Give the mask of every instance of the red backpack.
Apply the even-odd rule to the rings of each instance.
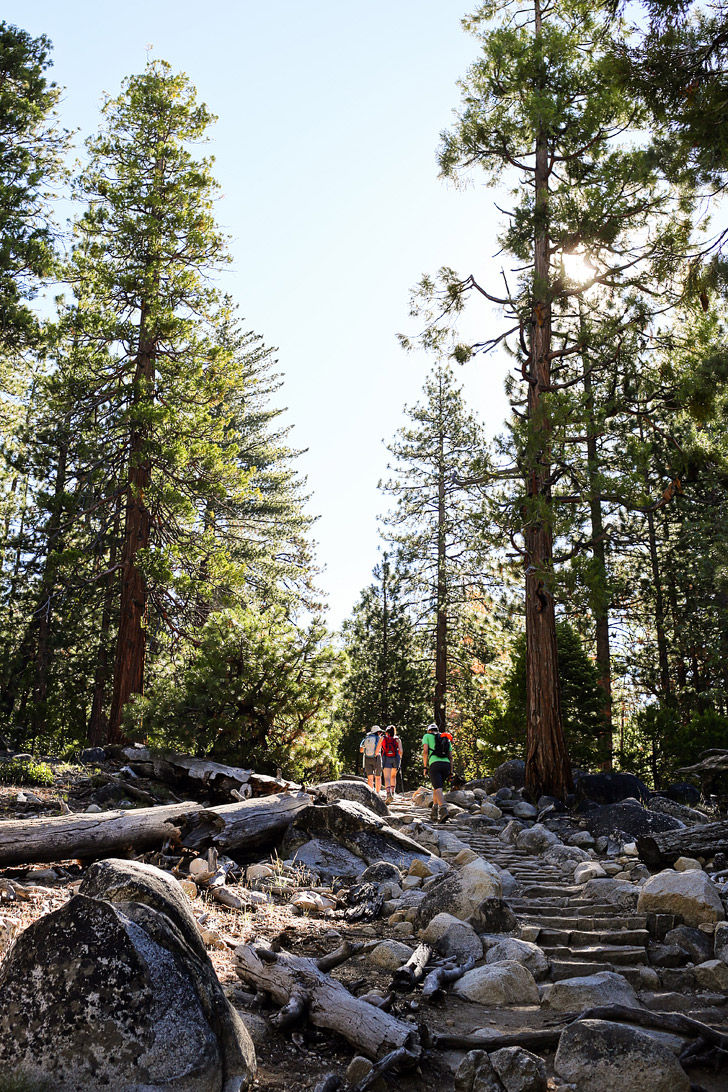
[[[396,739],[394,736],[385,735],[383,738],[382,747],[381,749],[383,754],[388,757],[395,757],[398,753],[398,747]]]

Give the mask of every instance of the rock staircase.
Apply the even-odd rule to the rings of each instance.
[[[684,1012],[709,1021],[725,1020],[725,1007],[716,1013],[715,1006],[725,1006],[726,997],[696,992],[696,984],[690,967],[658,970],[650,966],[647,951],[650,939],[661,939],[678,921],[669,914],[641,914],[583,898],[583,886],[576,885],[562,869],[499,839],[497,833],[473,829],[468,822],[447,822],[447,829],[481,856],[511,873],[518,882],[517,889],[504,897],[520,922],[522,938],[537,943],[551,964],[551,981],[584,976],[607,970],[621,974],[639,993],[642,1003],[655,1010]]]

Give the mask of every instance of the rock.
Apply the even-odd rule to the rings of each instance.
[[[420,877],[412,875],[407,875],[402,881],[401,885],[403,890],[412,890],[421,888],[422,884],[422,880]]]
[[[21,919],[3,914],[0,917],[0,954],[4,952],[9,946],[21,927]],[[482,954],[482,943],[481,945],[481,956]]]
[[[494,788],[496,791],[503,787],[508,787],[514,789],[522,789],[525,785],[525,761],[518,759],[513,759],[505,762],[500,765],[493,771],[492,778]]]
[[[437,831],[438,849],[441,857],[450,860],[454,860],[461,851],[470,851],[470,847],[466,843],[460,840],[452,831],[441,830]]]
[[[694,968],[694,976],[700,988],[712,992],[724,995],[728,993],[728,965],[721,959],[713,959],[702,963]]]
[[[702,866],[700,862],[694,858],[680,856],[674,863],[673,867],[675,871],[680,872],[695,870],[702,870]]]
[[[509,844],[515,845],[519,836],[523,830],[523,825],[516,820],[510,820],[499,834],[499,840]]]
[[[576,780],[575,797],[577,801],[590,800],[602,805],[611,805],[630,798],[647,803],[650,799],[650,792],[646,785],[637,777],[628,773],[617,772],[613,773],[583,774]]]
[[[514,894],[520,886],[519,882],[513,874],[508,870],[496,865],[501,881],[502,893],[504,897],[508,897]]]
[[[442,913],[432,919],[422,934],[422,940],[432,946],[442,955],[456,957],[460,964],[472,956],[477,962],[483,957],[483,943],[478,935],[470,925],[450,914]]]
[[[352,1060],[346,1070],[346,1077],[348,1082],[353,1085],[367,1077],[373,1068],[373,1062],[362,1055],[357,1055]],[[388,1086],[384,1078],[380,1077],[370,1086],[374,1092],[387,1092]]]
[[[379,884],[389,882],[399,885],[401,881],[401,873],[399,868],[387,861],[378,861],[368,867],[356,877],[359,883],[372,883]]]
[[[715,957],[720,959],[728,965],[728,922],[721,922],[716,925],[714,936],[714,951]]]
[[[452,992],[473,1002],[491,1007],[518,1005],[537,1005],[539,1001],[538,988],[531,972],[521,964],[515,961],[506,961],[477,967],[463,975],[452,988]]]
[[[346,848],[334,838],[322,836],[310,839],[294,850],[294,864],[300,864],[319,875],[324,882],[332,882],[337,876],[351,881],[361,874],[363,861],[360,857]]]
[[[484,801],[480,806],[482,815],[495,820],[502,818],[503,813],[497,805],[488,801]]]
[[[567,1026],[561,1036],[554,1063],[556,1073],[582,1092],[647,1092],[689,1092],[690,1080],[671,1050],[643,1031],[624,1024],[586,1019]]]
[[[513,791],[510,787],[504,786],[495,791],[494,799],[497,804],[501,805],[516,798]]]
[[[296,893],[290,901],[289,905],[298,909],[301,913],[314,914],[319,914],[327,910],[335,910],[337,905],[336,901],[320,894],[318,892],[302,890]]]
[[[478,858],[459,870],[452,869],[444,875],[424,893],[424,897],[419,907],[417,921],[418,927],[424,927],[438,914],[444,912],[464,920],[476,912],[484,900],[489,897],[500,897],[501,891],[500,877],[496,869],[482,858]]]
[[[483,933],[510,933],[518,927],[518,920],[503,898],[494,896],[483,900],[476,912],[471,918],[471,923],[476,930]]]
[[[465,1055],[456,1072],[453,1087],[453,1092],[503,1092],[503,1087],[494,1070],[487,1052],[479,1050],[474,1050]]]
[[[525,801],[519,801],[512,807],[512,813],[517,819],[527,820],[536,819],[538,815],[538,809],[533,805]]]
[[[503,1048],[494,1052],[489,1056],[491,1064],[507,1092],[547,1092],[547,1076],[546,1067],[542,1059],[521,1047],[516,1046]]]
[[[675,968],[685,966],[689,959],[688,954],[683,948],[677,945],[661,944],[657,943],[650,946],[648,953],[649,960],[652,966],[660,968]]]
[[[522,939],[495,936],[491,938],[483,937],[483,943],[486,948],[486,964],[497,963],[510,960],[522,963],[531,973],[536,981],[541,981],[549,975],[550,964],[540,947],[536,944]]]
[[[612,804],[592,810],[585,817],[586,825],[594,837],[606,836],[619,841],[631,841],[644,835],[682,828],[683,824],[678,820],[668,816],[649,811],[635,800],[630,800],[620,803]]]
[[[516,840],[516,844],[517,848],[533,853],[539,853],[543,852],[551,846],[559,843],[558,836],[542,825],[537,823],[531,828],[521,831]]]
[[[462,849],[454,859],[452,863],[455,867],[462,867],[467,864],[468,864],[477,859],[478,859],[479,855],[469,848]]]
[[[404,870],[408,869],[415,858],[424,859],[434,871],[444,869],[444,865],[425,851],[422,846],[388,824],[381,818],[359,803],[342,799],[328,805],[312,805],[300,811],[284,836],[282,850],[284,856],[289,856],[288,847],[295,844],[297,859],[302,859],[302,844],[312,838],[321,841],[325,838],[339,843],[342,847],[368,864],[386,860]]]
[[[578,863],[574,870],[574,884],[584,884],[591,880],[606,876],[606,873],[602,866],[596,861]]]
[[[665,943],[669,945],[677,945],[689,955],[690,961],[696,964],[702,963],[713,958],[714,950],[712,937],[707,935],[699,929],[689,927],[685,925],[680,925],[668,932],[665,936]]]
[[[368,955],[368,959],[373,965],[386,972],[393,972],[405,963],[412,954],[412,949],[404,943],[392,939],[381,941]]]
[[[83,750],[80,755],[80,761],[84,764],[93,764],[106,761],[106,753],[103,747],[91,747]]]
[[[157,874],[156,881],[144,874],[136,893],[129,872],[119,876],[106,860],[104,874],[95,873],[94,882],[130,901],[109,901],[80,894],[62,908],[39,919],[22,934],[0,968],[0,1056],[3,1068],[29,1084],[62,1092],[140,1092],[144,1087],[159,1092],[233,1092],[249,1088],[255,1074],[255,1053],[249,1034],[223,993],[178,884],[158,870],[129,861],[118,864]],[[165,888],[168,896],[165,907],[154,905]]]
[[[341,780],[337,781],[325,782],[316,786],[316,789],[330,804],[341,800],[353,801],[365,807],[379,816],[385,816],[389,814],[387,806],[378,794],[371,789],[366,782]]]
[[[584,886],[583,897],[598,902],[605,902],[621,910],[633,910],[637,908],[640,889],[628,881],[614,878],[597,878],[588,881]]]
[[[263,880],[269,879],[275,875],[275,870],[269,865],[258,863],[247,865],[245,876],[248,883],[254,883]],[[207,862],[200,858],[191,862],[189,868],[190,874],[200,871],[207,871]]]
[[[697,926],[702,922],[713,922],[725,919],[725,912],[716,886],[704,872],[692,870],[680,873],[667,868],[653,876],[645,882],[640,892],[637,908],[640,913],[658,912],[680,915],[686,925]]]
[[[91,803],[85,810],[86,813],[90,813],[94,814],[99,813],[103,810],[99,805],[95,803]]]
[[[256,1048],[262,1046],[271,1036],[272,1028],[267,1018],[258,1013],[250,1012],[246,1010],[236,1009],[241,1020],[250,1036],[253,1043]]]
[[[590,860],[588,853],[577,846],[558,844],[549,847],[545,854],[545,860],[546,862],[568,870],[574,867],[578,863]]]
[[[693,784],[686,782],[672,783],[665,791],[668,798],[680,804],[691,806],[698,804],[701,798],[700,790]]]
[[[395,936],[406,937],[414,936],[415,930],[414,924],[409,921],[403,921],[396,924],[392,927],[392,931]]]
[[[455,805],[466,810],[476,805],[476,799],[474,794],[470,791],[459,789],[454,789],[444,794],[444,799],[446,803]]]
[[[548,1007],[554,1012],[581,1012],[588,1008],[599,1006],[618,1005],[634,1008],[641,1007],[635,991],[626,979],[620,974],[610,971],[603,971],[591,975],[560,980],[554,983],[548,997]]]
[[[430,866],[420,859],[418,858],[412,862],[408,871],[408,875],[425,879],[430,877],[434,874]]]
[[[580,830],[570,836],[567,841],[567,845],[587,849],[592,848],[595,844],[595,840],[592,834],[587,830]]]

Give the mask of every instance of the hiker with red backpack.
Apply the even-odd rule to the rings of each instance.
[[[428,775],[433,788],[433,804],[430,818],[434,821],[444,821],[447,817],[447,810],[444,799],[443,790],[445,781],[451,777],[453,768],[452,737],[450,733],[441,733],[436,724],[432,723],[428,726],[423,738],[423,753],[424,773]]]
[[[392,803],[395,794],[397,773],[400,767],[403,751],[402,743],[394,725],[388,725],[378,745],[377,753],[381,755],[384,784],[386,795],[385,803]]]

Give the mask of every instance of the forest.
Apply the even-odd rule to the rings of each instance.
[[[359,741],[372,724],[396,724],[404,744],[403,782],[417,783],[422,732],[430,721],[453,733],[457,770],[480,778],[506,759],[524,757],[529,792],[564,797],[573,788],[572,769],[629,771],[659,789],[708,749],[728,746],[728,346],[724,316],[728,284],[723,194],[728,176],[727,7],[651,0],[624,6],[613,0],[488,0],[463,20],[474,58],[453,94],[454,115],[436,150],[440,175],[455,186],[480,185],[485,204],[504,192],[498,255],[470,272],[443,266],[422,277],[407,308],[408,285],[402,285],[402,349],[428,353],[431,367],[402,427],[388,440],[389,470],[381,484],[381,545],[370,580],[338,633],[328,627],[307,481],[281,408],[284,361],[243,318],[246,304],[216,287],[231,254],[215,215],[219,187],[205,149],[214,119],[188,75],[155,58],[108,97],[76,167],[81,137],[62,128],[49,39],[0,22],[0,733],[13,750],[72,757],[85,747],[134,741],[302,780],[359,771]],[[507,355],[509,414],[499,435],[490,436],[460,383],[459,371]],[[474,301],[487,301],[492,317],[475,342],[463,336]],[[72,233],[60,231],[58,203],[72,209]]]

